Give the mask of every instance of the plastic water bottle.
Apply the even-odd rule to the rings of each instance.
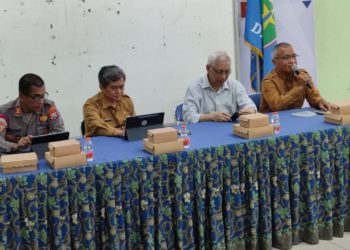
[[[274,127],[275,134],[278,134],[279,133],[281,128],[280,124],[280,120],[277,112],[273,112],[271,118],[271,123]]]
[[[87,162],[89,162],[93,161],[94,157],[93,144],[90,137],[86,137],[85,140],[84,148],[84,152],[86,153]]]
[[[184,147],[185,148],[189,148],[190,144],[189,130],[188,130],[186,125],[184,123],[181,127],[180,136],[181,139],[183,139]]]

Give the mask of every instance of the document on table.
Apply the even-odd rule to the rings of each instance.
[[[307,111],[303,111],[292,113],[293,116],[306,117],[312,117],[318,115],[312,111],[306,110]]]

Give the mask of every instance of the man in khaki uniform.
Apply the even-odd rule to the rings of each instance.
[[[326,111],[330,109],[330,104],[322,98],[319,92],[314,85],[310,76],[306,70],[300,69],[297,75],[292,69],[297,66],[297,54],[295,54],[293,47],[287,43],[280,43],[273,49],[272,56],[272,61],[275,67],[262,81],[262,95],[260,107],[260,112],[268,112],[292,109],[301,108],[305,99],[309,102],[310,106]]]
[[[106,66],[102,67],[98,75],[99,81],[100,92],[87,100],[83,107],[86,136],[116,136],[123,137],[125,133],[125,121],[127,117],[135,115],[134,106],[130,97],[124,94],[125,78],[126,80],[125,74],[122,69],[114,65],[110,66]]]
[[[50,133],[65,132],[63,121],[53,101],[46,99],[47,95],[44,82],[39,76],[30,73],[30,74],[23,75],[19,81],[19,96],[17,99],[0,106],[0,154],[19,151],[30,145],[32,136],[38,135],[42,135]]]

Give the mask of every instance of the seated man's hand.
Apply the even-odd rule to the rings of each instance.
[[[322,100],[321,100],[318,105],[320,110],[326,111],[330,110],[331,105],[326,101]]]
[[[124,137],[125,133],[125,129],[121,128],[116,128],[113,134],[113,136]]]
[[[297,75],[295,75],[297,82],[298,86],[302,86],[303,87],[307,85],[307,83],[311,84],[311,80],[310,76],[305,72],[307,71],[301,70],[300,69],[300,73]]]
[[[31,144],[32,136],[30,135],[27,136],[19,138],[21,139],[13,146],[12,146],[11,150],[13,151],[17,151],[19,148],[27,146]]]
[[[212,122],[213,121],[231,121],[231,114],[230,114],[223,112],[215,112],[217,113],[212,113],[210,114]]]
[[[241,115],[247,114],[251,114],[256,113],[256,109],[254,108],[244,108],[246,109],[242,109],[239,113]]]
[[[29,136],[21,137],[21,138],[18,142],[17,144],[21,147],[23,147],[31,144],[32,137],[31,135],[27,135]]]

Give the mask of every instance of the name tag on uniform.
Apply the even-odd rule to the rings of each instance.
[[[106,122],[111,122],[113,120],[109,118],[107,118],[103,120]]]

